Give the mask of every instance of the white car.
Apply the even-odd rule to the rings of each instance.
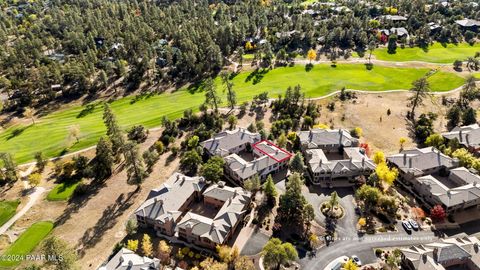
[[[414,230],[418,230],[419,228],[418,223],[415,221],[411,219],[407,222],[409,222],[411,226]]]
[[[412,231],[412,227],[410,223],[407,221],[402,221],[402,225],[407,232],[410,233]]]
[[[325,270],[338,270],[342,269],[343,265],[350,259],[346,256],[341,256],[329,263],[324,269]]]
[[[354,255],[352,255],[351,258],[356,265],[358,266],[362,266],[362,263],[358,256]]]

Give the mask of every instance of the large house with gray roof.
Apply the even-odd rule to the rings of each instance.
[[[401,268],[409,270],[435,270],[458,269],[476,270],[480,269],[480,243],[479,238],[467,236],[464,234],[454,238],[442,239],[438,242],[420,245],[412,246],[408,248],[404,248],[400,249],[401,253]]]
[[[476,155],[480,155],[480,125],[476,124],[466,126],[456,127],[449,132],[443,133],[442,132],[442,136],[449,141],[457,139],[458,143],[467,149],[471,152]]]
[[[330,129],[313,129],[308,131],[301,131],[297,133],[299,138],[302,150],[313,149],[321,149],[325,152],[341,152],[343,148],[350,147],[357,147],[359,143],[358,139],[354,138],[347,130],[343,129],[332,130]]]
[[[232,131],[224,131],[215,135],[213,138],[200,143],[206,153],[223,157],[225,161],[225,176],[231,180],[241,185],[246,180],[258,174],[261,179],[265,179],[268,175],[278,173],[286,168],[291,157],[291,153],[277,146],[271,142],[266,140],[261,140],[260,134],[256,133],[251,133],[244,129],[240,128]]]
[[[228,187],[222,182],[208,186],[202,177],[188,177],[179,173],[174,173],[161,188],[152,190],[147,199],[135,212],[139,225],[153,228],[159,236],[175,237],[176,239],[202,247],[214,249],[218,245],[226,244],[231,238],[238,226],[242,222],[250,203],[251,194],[239,187]]]
[[[376,167],[372,160],[368,158],[363,148],[358,147],[359,143],[358,139],[353,137],[347,130],[343,129],[332,130],[330,129],[311,129],[313,130],[299,132],[298,135],[303,153],[307,164],[309,176],[312,183],[324,187],[341,187],[354,185],[356,177],[369,175],[374,171]]]
[[[337,159],[328,158],[322,149],[309,149],[305,151],[308,170],[311,181],[314,184],[323,187],[335,187],[350,186],[355,183],[355,178],[362,175],[367,176],[374,172],[376,166],[371,159],[367,157],[363,148],[357,147],[348,147],[343,149],[343,155]]]
[[[459,167],[459,161],[445,155],[435,148],[429,148],[405,150],[399,154],[388,157],[387,160],[391,165],[399,168],[400,177],[399,182],[419,200],[429,207],[436,205],[441,205],[449,214],[453,214],[459,211],[474,209],[480,210],[480,177],[476,171],[471,171],[463,167]]]

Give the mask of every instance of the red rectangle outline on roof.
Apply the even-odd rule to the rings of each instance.
[[[262,140],[252,145],[253,147],[262,153],[268,156],[277,162],[283,162],[283,161],[291,158],[292,154],[289,152],[283,149],[271,142],[267,140]],[[264,142],[278,149],[288,155],[284,158],[280,160],[279,160],[267,153],[261,149],[257,147],[258,144],[262,143]]]

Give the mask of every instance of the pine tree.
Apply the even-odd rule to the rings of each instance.
[[[222,72],[221,75],[222,82],[224,85],[227,92],[227,99],[228,105],[231,109],[235,109],[234,108],[237,103],[236,93],[233,89],[233,84],[229,79],[230,75],[226,72]]]
[[[205,99],[206,97],[205,103],[209,105],[213,108],[215,112],[218,112],[218,107],[221,102],[221,99],[217,92],[215,84],[213,80],[214,79],[208,78],[205,82]]]
[[[297,172],[301,174],[303,173],[305,167],[302,154],[299,151],[293,158],[290,162],[290,166],[289,167],[292,172]]]
[[[145,179],[148,175],[145,170],[144,163],[142,158],[139,154],[138,148],[136,144],[132,142],[130,142],[125,145],[125,149],[124,153],[125,157],[125,166],[126,164],[128,178],[127,183],[131,185],[135,185],[139,188]]]
[[[275,184],[271,175],[268,175],[266,181],[263,186],[263,190],[267,197],[269,204],[274,204],[275,200],[275,198],[277,195],[278,194],[276,189]]]
[[[94,159],[94,171],[95,179],[101,180],[106,178],[110,176],[112,172],[112,167],[114,163],[114,160],[112,148],[112,144],[108,138],[102,137],[97,144],[96,151],[96,155]]]
[[[109,136],[110,140],[112,143],[112,149],[114,154],[117,155],[122,151],[122,149],[125,145],[125,140],[123,136],[123,133],[119,126],[115,116],[113,112],[108,104],[104,104],[104,111],[103,118],[105,125],[107,129],[107,135]]]
[[[5,183],[13,183],[17,181],[18,180],[17,167],[10,153],[0,153],[0,158],[1,162],[3,165],[3,169],[0,170],[0,180]]]

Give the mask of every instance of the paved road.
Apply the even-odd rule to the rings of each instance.
[[[10,227],[28,211],[36,202],[40,197],[46,190],[42,187],[36,187],[34,191],[29,195],[29,200],[27,204],[19,211],[8,221],[2,226],[0,228],[0,235],[4,234]]]
[[[364,264],[373,263],[376,259],[373,250],[375,248],[405,246],[432,242],[438,239],[433,232],[429,231],[415,232],[411,235],[409,235],[402,231],[394,233],[386,233],[369,236],[365,236],[360,239],[356,236],[345,236],[341,237],[327,247],[324,247],[318,250],[316,257],[311,258],[307,256],[299,261],[303,269],[308,270],[322,270],[332,261],[338,257],[345,255],[345,256],[358,255]]]

